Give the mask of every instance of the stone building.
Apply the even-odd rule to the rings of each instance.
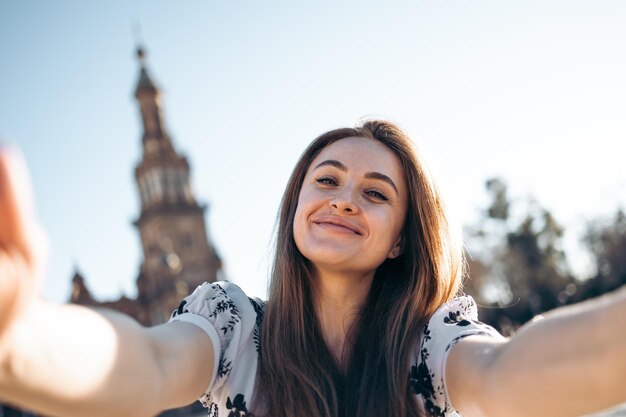
[[[135,180],[141,203],[140,214],[134,222],[140,237],[143,257],[136,282],[138,293],[136,300],[124,297],[114,301],[97,302],[90,293],[81,274],[77,270],[72,281],[71,303],[112,308],[130,315],[146,326],[164,323],[183,297],[204,281],[215,282],[221,273],[221,261],[208,235],[204,216],[207,207],[196,200],[190,185],[190,168],[187,158],[176,150],[171,137],[167,131],[161,109],[161,94],[148,72],[144,50],[139,46],[137,53],[140,68],[138,81],[134,93],[139,107],[143,131],[141,140],[143,156],[135,168]]]

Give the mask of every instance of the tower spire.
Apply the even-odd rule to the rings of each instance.
[[[152,80],[148,73],[147,68],[146,61],[147,63],[146,53],[143,45],[139,44],[136,49],[136,53],[140,66],[140,74],[135,93],[136,98],[140,99],[139,95],[150,92],[157,96],[160,94],[160,93],[154,82]]]
[[[215,281],[221,268],[221,261],[208,237],[204,215],[207,207],[196,200],[190,185],[190,168],[187,158],[178,152],[163,125],[160,104],[160,92],[148,75],[145,50],[139,43],[136,50],[141,72],[134,94],[139,104],[144,131],[142,137],[143,155],[135,169],[135,177],[141,201],[141,211],[135,223],[140,235],[144,256],[137,281],[139,297],[145,305],[155,306],[150,315],[150,322],[155,323],[164,321],[169,314],[162,306],[170,306],[190,289],[205,281]]]
[[[145,48],[141,44],[137,44],[136,53],[140,68],[140,72],[134,94],[139,104],[140,111],[143,129],[142,141],[144,154],[167,153],[173,152],[173,148],[169,136],[166,131],[164,126],[161,105],[161,93],[159,89],[153,81],[149,74],[146,62],[147,60]]]

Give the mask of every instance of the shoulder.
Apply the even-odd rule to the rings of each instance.
[[[205,283],[196,288],[193,293],[183,299],[177,309],[173,311],[170,321],[182,321],[195,324],[205,331],[211,340],[214,348],[214,363],[216,364],[208,391],[213,391],[225,384],[237,364],[248,364],[256,361],[256,355],[259,350],[259,332],[264,310],[264,304],[260,299],[248,297],[242,289],[230,282],[217,282],[213,283]]]
[[[459,296],[440,306],[430,318],[424,330],[424,335],[437,331],[438,339],[426,338],[422,341],[426,343],[434,343],[441,342],[442,336],[446,335],[461,336],[467,333],[475,334],[478,333],[497,333],[494,328],[478,320],[478,310],[475,300],[470,296]]]
[[[494,328],[478,320],[478,310],[475,300],[470,296],[459,296],[440,306],[430,318],[423,330],[421,337],[421,349],[424,350],[429,358],[434,355],[440,355],[444,354],[463,338],[472,335],[482,335],[498,337],[502,337]]]
[[[461,296],[441,305],[429,319],[420,336],[419,350],[414,361],[414,365],[411,369],[411,383],[416,393],[422,395],[426,409],[434,416],[452,416],[455,411],[450,404],[445,383],[445,367],[449,351],[461,340],[469,336],[480,335],[502,339],[504,338],[492,327],[478,320],[478,311],[477,306],[473,298],[469,296]]]
[[[234,323],[239,322],[243,317],[262,315],[264,308],[264,302],[257,298],[249,298],[242,289],[235,284],[224,281],[219,282],[209,283],[206,282],[199,286],[188,296],[183,299],[177,309],[172,312],[171,320],[181,320],[181,316],[188,314],[193,314],[201,316],[212,321],[222,321],[226,319]],[[230,327],[218,329],[223,333],[227,333]]]

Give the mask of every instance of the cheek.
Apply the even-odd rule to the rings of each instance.
[[[299,233],[302,237],[308,222],[308,218],[315,208],[315,199],[313,194],[309,191],[304,189],[300,192],[299,196],[296,209],[294,216],[293,227],[294,236]]]
[[[293,222],[292,227],[292,231],[297,245],[299,238],[302,232],[302,219],[301,221],[302,216],[300,208],[300,206],[298,206],[295,213]]]
[[[382,238],[381,241],[383,241],[385,246],[389,246],[390,249],[396,244],[402,232],[403,225],[403,221],[396,216],[384,216],[379,218],[377,222],[379,226],[379,233]]]
[[[294,217],[292,228],[294,239],[297,247],[301,252],[301,245],[305,236],[306,232],[307,222],[307,217],[304,210],[302,202],[299,200]]]

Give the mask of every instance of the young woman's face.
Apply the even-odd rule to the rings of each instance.
[[[319,270],[329,270],[344,273],[371,273],[388,258],[397,258],[401,249],[401,235],[408,204],[408,193],[403,170],[400,161],[390,149],[377,140],[359,137],[350,137],[335,142],[324,148],[311,164],[305,176],[299,196],[293,227],[295,241],[299,250]]]

